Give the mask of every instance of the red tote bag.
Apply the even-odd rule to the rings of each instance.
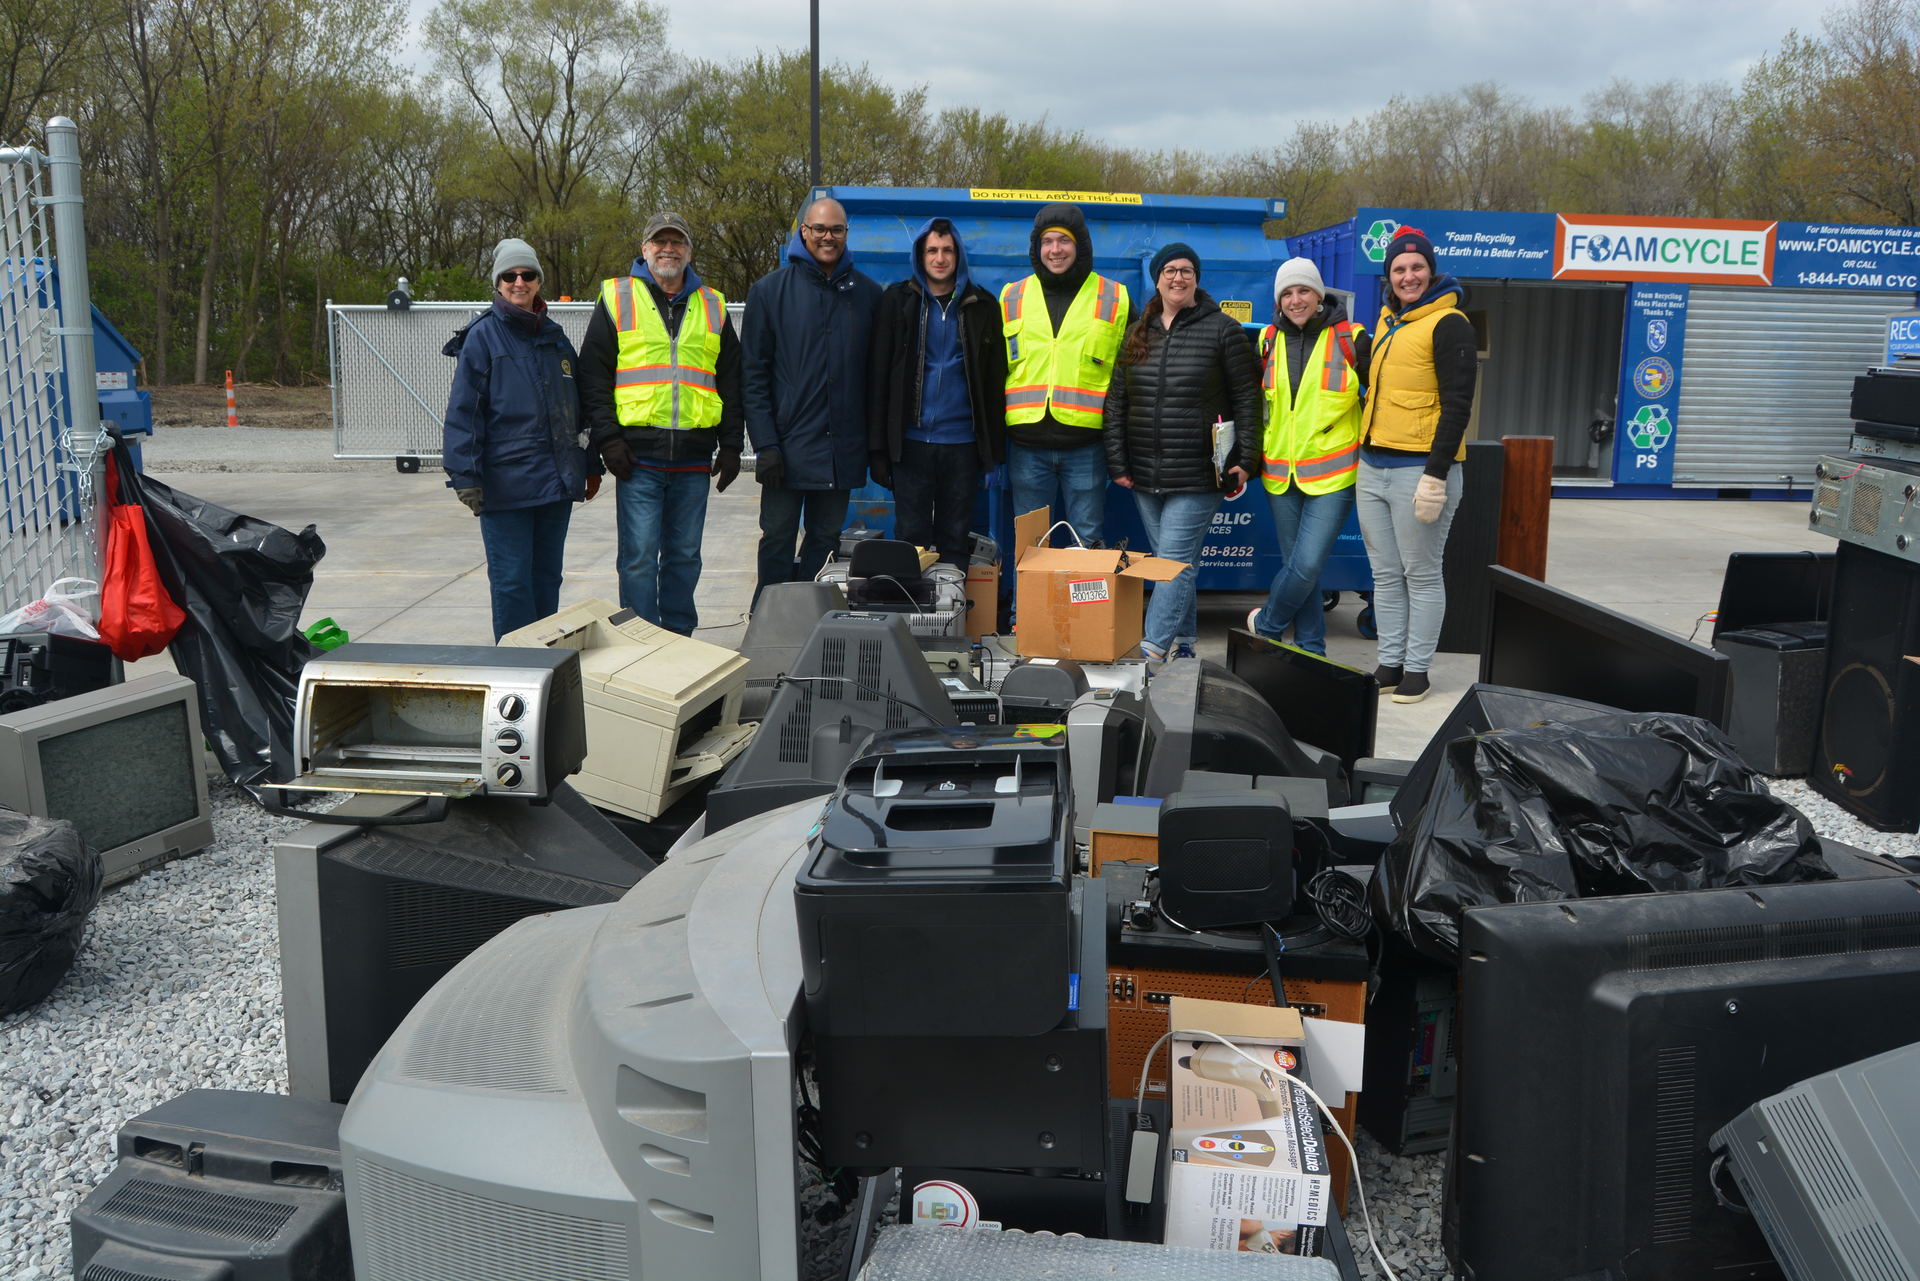
[[[106,459],[107,511],[109,522],[101,590],[100,637],[124,663],[159,653],[168,646],[186,619],[186,613],[173,601],[161,582],[149,542],[145,510],[138,504],[120,504],[116,461],[110,453]]]

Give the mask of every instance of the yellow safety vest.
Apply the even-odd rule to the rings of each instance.
[[[1383,304],[1373,349],[1363,421],[1363,439],[1368,445],[1410,452],[1422,452],[1431,449],[1441,414],[1433,355],[1433,331],[1439,321],[1449,314],[1457,314],[1458,293],[1451,290],[1435,300],[1398,315]],[[1456,455],[1456,461],[1464,458],[1464,439]]]
[[[689,301],[678,335],[670,335],[646,281],[632,276],[603,281],[601,298],[619,333],[614,395],[617,420],[623,426],[695,430],[718,426],[723,408],[717,385],[717,367],[726,317],[725,298],[717,291],[703,285]]]
[[[1088,274],[1055,334],[1040,281],[1035,274],[1007,285],[1001,292],[1004,337],[1007,344],[1006,422],[1010,425],[1038,422],[1048,414],[1064,425],[1099,429],[1105,396],[1117,363],[1130,307],[1126,287],[1096,273]]]
[[[1360,376],[1350,365],[1351,335],[1358,328],[1343,320],[1319,333],[1315,347],[1304,367],[1297,392],[1290,386],[1284,346],[1275,324],[1262,330],[1263,382],[1267,411],[1263,443],[1263,482],[1270,493],[1284,493],[1292,482],[1308,495],[1329,494],[1356,484],[1362,411]]]

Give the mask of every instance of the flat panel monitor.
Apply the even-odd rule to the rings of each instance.
[[[1662,711],[1697,716],[1725,729],[1730,703],[1730,660],[1723,654],[1503,567],[1491,567],[1488,574],[1487,632],[1481,651],[1479,682],[1586,700],[1632,712]]]
[[[1888,877],[1506,905],[1468,910],[1463,916],[1460,1066],[1455,1173],[1447,1204],[1448,1234],[1466,1274],[1485,1281],[1591,1278],[1643,1281],[1784,1277],[1754,1220],[1719,1205],[1709,1181],[1712,1135],[1753,1104],[1813,1075],[1920,1039],[1920,878]]]
[[[20,811],[72,822],[85,840],[102,854],[108,886],[163,862],[197,852],[213,842],[197,691],[192,679],[167,672],[106,687],[0,717],[0,802]]]
[[[1805,551],[1730,553],[1711,637],[1716,639],[1724,632],[1777,623],[1827,621],[1832,615],[1836,553]]]

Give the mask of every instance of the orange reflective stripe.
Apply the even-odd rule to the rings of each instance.
[[[1052,398],[1056,403],[1075,408],[1097,410],[1103,407],[1105,397],[1104,393],[1078,388],[1055,387],[1052,392]]]
[[[1358,469],[1358,446],[1322,460],[1296,463],[1293,469],[1301,480],[1320,480]]]
[[[1007,389],[1005,396],[1005,402],[1009,407],[1045,404],[1048,398],[1048,388],[1043,385]]]
[[[1101,276],[1094,314],[1099,321],[1110,323],[1115,319],[1119,296],[1119,287],[1116,281]]]
[[[1348,366],[1339,342],[1331,339],[1324,342],[1325,351],[1321,384],[1323,391],[1339,392],[1345,389]]]
[[[705,306],[708,330],[712,334],[720,334],[725,320],[725,311],[715,292],[703,286],[699,292]]]
[[[1024,288],[1024,282],[1014,282],[1003,292],[1002,299],[1003,312],[1006,320],[1010,322],[1018,321],[1021,317],[1021,307]]]
[[[1269,325],[1263,329],[1260,340],[1263,365],[1263,378],[1262,385],[1264,389],[1271,391],[1275,385],[1275,372],[1274,355],[1277,345],[1276,339],[1277,326]]]
[[[673,381],[673,371],[671,365],[653,365],[616,369],[615,386],[630,386],[668,384]]]

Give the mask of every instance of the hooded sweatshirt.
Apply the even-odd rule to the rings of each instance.
[[[960,329],[960,298],[969,283],[966,248],[956,229],[952,233],[956,249],[957,265],[950,292],[943,296],[934,296],[924,271],[923,248],[936,220],[931,218],[916,231],[913,246],[913,273],[921,289],[921,329],[924,369],[920,410],[917,423],[904,430],[908,439],[937,444],[974,444],[975,438],[972,411],[967,388]]]
[[[1070,307],[1093,268],[1094,250],[1088,225],[1082,212],[1072,203],[1059,202],[1046,205],[1036,214],[1030,238],[1030,262],[1043,290],[1053,331],[1057,334]],[[1031,424],[1008,424],[1007,435],[1016,442],[1031,448],[1059,449],[1089,447],[1100,444],[1100,432],[1060,423],[1049,413]],[[1040,242],[1045,231],[1056,226],[1071,232],[1077,247],[1075,260],[1064,273],[1054,274],[1046,268],[1040,256]],[[1130,329],[1140,314],[1130,291],[1127,325]]]

